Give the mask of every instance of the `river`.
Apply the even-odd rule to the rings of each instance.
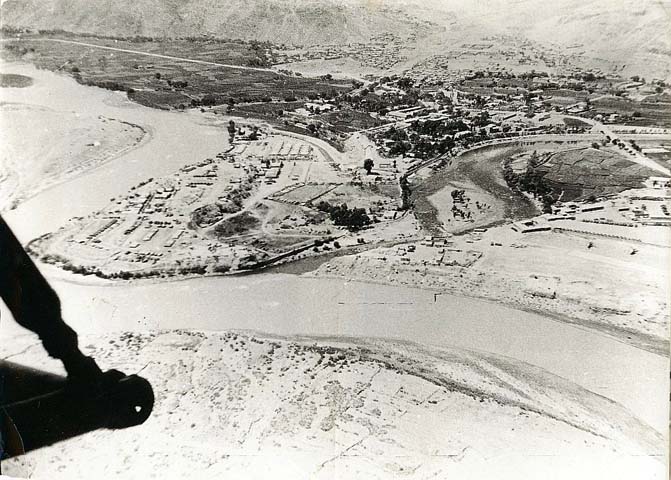
[[[212,157],[227,147],[228,135],[225,128],[221,128],[193,113],[156,110],[136,104],[128,100],[125,93],[108,91],[100,88],[82,86],[69,77],[38,69],[29,64],[0,64],[3,72],[23,74],[34,79],[34,83],[31,87],[19,89],[0,89],[0,101],[45,106],[55,110],[70,111],[83,115],[101,115],[138,125],[147,131],[149,137],[136,148],[88,172],[54,186],[23,202],[15,209],[4,214],[6,221],[11,224],[18,238],[24,242],[56,229],[73,217],[87,215],[98,210],[107,204],[110,198],[126,193],[129,188],[150,177],[157,177],[170,174],[186,164]],[[34,132],[26,132],[27,137]]]
[[[82,334],[114,331],[189,328],[210,330],[247,329],[277,334],[331,335],[392,338],[439,346],[452,346],[495,353],[533,364],[616,401],[662,433],[668,430],[668,359],[625,344],[613,338],[542,316],[479,300],[409,288],[369,284],[282,274],[264,274],[240,277],[213,277],[161,283],[83,284],[75,277],[45,268],[45,272],[62,299],[64,318]],[[150,176],[158,177],[185,165],[213,155],[225,147],[224,130],[200,120],[198,115],[154,110],[128,102],[122,94],[81,86],[71,79],[25,65],[3,65],[3,71],[28,75],[37,80],[32,88],[11,91],[12,101],[40,102],[54,108],[80,109],[141,125],[150,132],[151,138],[134,150],[86,174],[45,190],[4,216],[23,242],[59,227],[72,216],[85,215],[105,205],[109,198],[125,193],[129,187]],[[6,341],[18,333],[3,307],[0,338]]]

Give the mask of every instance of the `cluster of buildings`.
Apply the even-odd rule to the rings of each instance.
[[[390,69],[405,59],[403,53],[407,40],[403,40],[389,32],[374,37],[368,42],[361,42],[342,45],[318,45],[309,47],[304,50],[288,52],[279,51],[276,55],[277,63],[289,63],[313,60],[337,60],[345,58],[357,59],[364,66],[371,67],[383,70]]]

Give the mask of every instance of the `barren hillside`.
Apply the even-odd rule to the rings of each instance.
[[[212,35],[220,37],[265,40],[281,43],[306,45],[320,43],[344,43],[365,41],[374,35],[392,31],[403,36],[421,27],[402,11],[381,6],[372,8],[367,7],[361,2],[337,2],[329,0],[239,0],[224,2],[213,0],[121,0],[114,2],[103,0],[6,0],[2,5],[2,17],[5,24],[45,29],[61,28],[69,31],[118,35],[142,35],[171,37],[195,35]]]
[[[615,66],[626,74],[634,73],[661,78],[671,77],[671,38],[668,27],[671,16],[671,4],[666,0],[560,0],[553,2],[534,0],[489,0],[482,2],[455,0],[236,0],[223,2],[216,0],[119,0],[115,2],[104,0],[3,0],[0,12],[4,24],[44,29],[61,28],[68,31],[120,35],[178,36],[211,35],[218,37],[252,39],[299,45],[363,42],[376,35],[391,32],[403,38],[411,34],[436,34],[444,44],[481,38],[497,33],[507,33],[561,46],[569,53],[580,53],[595,66]]]

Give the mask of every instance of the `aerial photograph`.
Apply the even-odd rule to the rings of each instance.
[[[669,474],[671,243],[671,0],[72,0],[0,0],[0,478],[45,480],[244,479],[257,480],[516,479],[665,480]]]

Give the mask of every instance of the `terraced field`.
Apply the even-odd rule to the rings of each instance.
[[[578,199],[583,199],[591,195],[597,196],[607,194],[616,193],[631,188],[641,187],[643,182],[650,176],[656,176],[655,172],[640,165],[631,162],[615,151],[601,149],[587,148],[555,153],[538,169],[546,172],[545,178],[559,192],[564,192],[562,199],[568,201]]]

